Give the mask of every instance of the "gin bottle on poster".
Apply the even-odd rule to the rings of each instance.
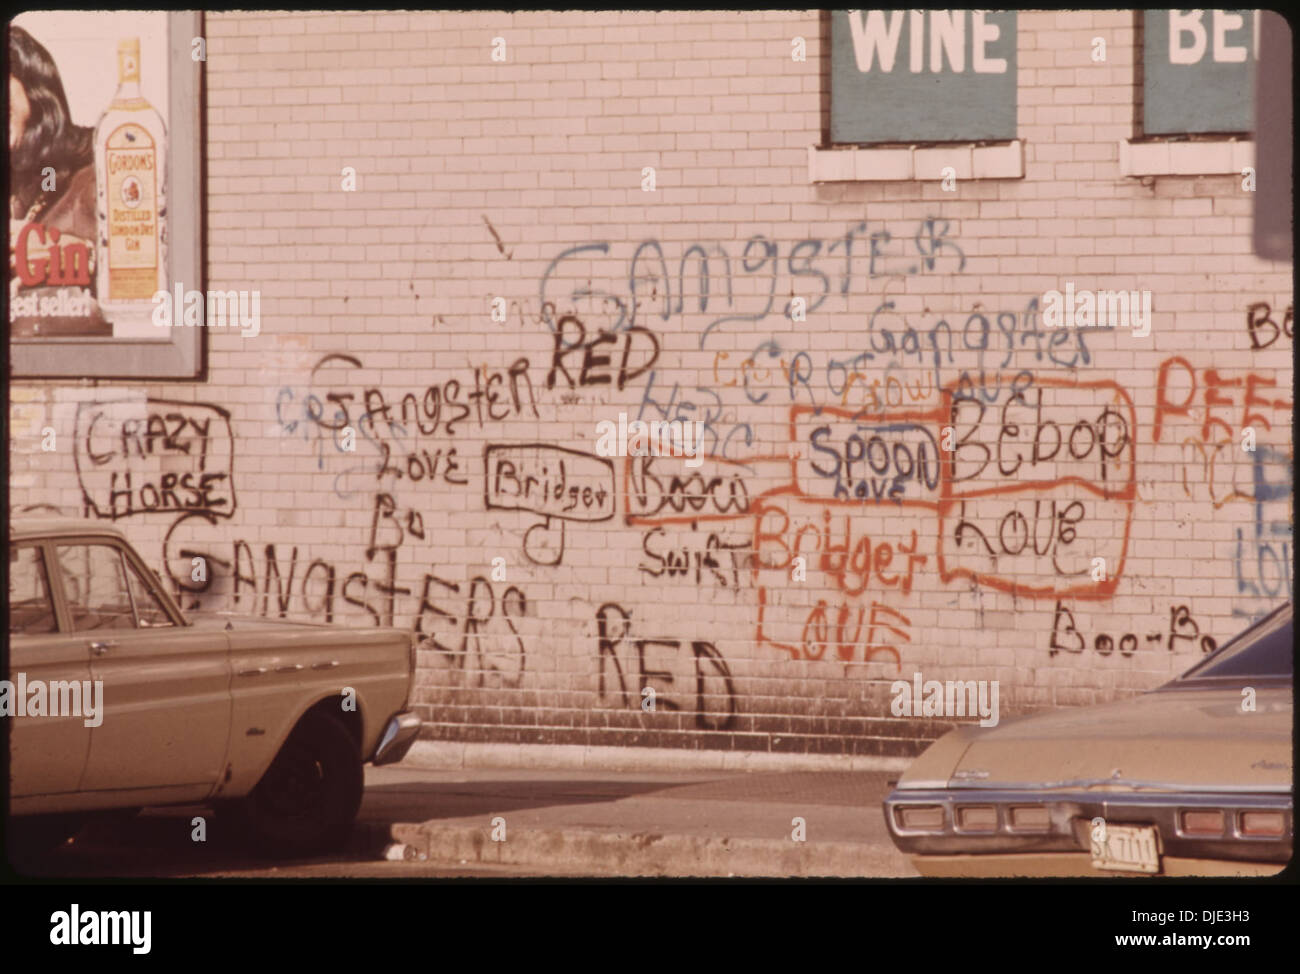
[[[119,40],[117,55],[119,85],[95,132],[95,156],[98,198],[98,254],[96,280],[97,300],[107,317],[113,312],[141,314],[151,312],[154,293],[170,289],[167,274],[166,194],[167,157],[166,127],[158,111],[143,97],[140,87],[140,46],[138,37]]]

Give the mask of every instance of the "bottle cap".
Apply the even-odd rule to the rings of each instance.
[[[139,52],[140,46],[138,37],[119,40],[118,53],[119,82],[139,81],[140,76],[139,59]]]

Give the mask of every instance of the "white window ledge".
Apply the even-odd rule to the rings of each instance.
[[[1139,142],[1119,141],[1119,158],[1121,175],[1135,177],[1169,175],[1240,175],[1243,169],[1255,166],[1256,148],[1254,141],[1226,140],[1218,141]]]
[[[809,146],[809,176],[811,182],[858,181],[938,181],[944,177],[943,169],[951,167],[957,180],[986,179],[1015,179],[1024,177],[1023,143],[1018,139],[1007,144],[984,146],[974,144],[930,147],[863,148],[859,147],[827,148]]]

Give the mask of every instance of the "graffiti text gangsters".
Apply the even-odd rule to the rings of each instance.
[[[999,721],[999,681],[923,681],[921,673],[916,672],[911,683],[901,680],[892,682],[891,689],[893,696],[891,712],[898,717],[980,717],[980,727],[995,727]]]
[[[1104,291],[1076,290],[1073,283],[1068,282],[1064,293],[1054,290],[1044,292],[1042,318],[1045,328],[1093,328],[1098,327],[1131,328],[1134,337],[1141,338],[1148,336],[1151,325],[1152,297],[1151,291]]]
[[[613,421],[603,420],[597,423],[596,453],[603,457],[685,456],[685,466],[694,468],[702,465],[701,447],[705,424],[701,421],[628,421],[626,413],[620,412],[617,426]]]
[[[182,283],[176,283],[173,294],[163,290],[156,291],[152,298],[153,307],[152,320],[155,327],[240,327],[241,338],[256,337],[260,331],[260,291],[209,291],[205,294],[196,290],[185,291]]]
[[[0,680],[0,717],[56,717],[83,716],[86,727],[99,727],[103,719],[103,681],[58,681],[28,680],[24,671],[16,674],[16,681]]]

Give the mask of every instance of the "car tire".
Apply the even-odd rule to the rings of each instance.
[[[364,785],[363,764],[356,741],[341,722],[328,714],[317,712],[307,714],[293,730],[254,790],[233,808],[237,822],[242,826],[255,852],[274,857],[302,856],[335,850],[347,840],[360,806]]]

